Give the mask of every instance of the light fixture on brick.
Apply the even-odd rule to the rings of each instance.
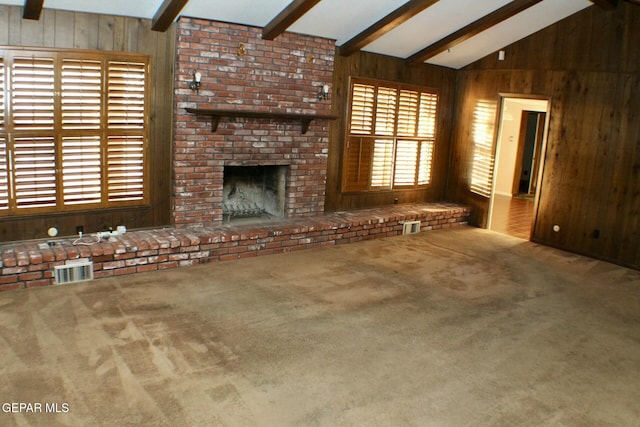
[[[326,84],[320,88],[320,89],[318,93],[318,100],[325,100],[329,99],[329,86]]]
[[[246,47],[243,43],[240,43],[237,50],[238,55],[241,57],[245,56],[247,52]]]
[[[198,91],[201,85],[201,78],[202,76],[200,72],[194,72],[192,81],[189,84],[189,88],[193,90]]]

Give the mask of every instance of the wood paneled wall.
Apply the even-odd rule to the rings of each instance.
[[[606,12],[593,6],[506,48],[506,61],[498,61],[495,53],[469,66],[458,74],[457,103],[448,196],[451,200],[471,204],[474,208],[476,225],[485,226],[489,200],[469,193],[469,184],[472,156],[471,134],[473,108],[478,101],[500,102],[500,93],[538,95],[551,98],[549,131],[539,205],[533,241],[640,269],[640,48],[640,8],[621,1],[616,11]],[[560,232],[552,231],[555,224],[560,226]]]
[[[51,226],[56,226],[62,235],[74,235],[77,226],[81,225],[87,233],[122,224],[131,229],[167,225],[171,222],[170,201],[171,189],[170,185],[173,96],[173,76],[175,48],[175,31],[174,26],[164,33],[151,31],[151,20],[44,9],[39,21],[22,20],[22,7],[0,6],[0,45],[17,47],[45,47],[130,52],[148,54],[151,58],[150,160],[151,192],[150,203],[148,207],[58,214],[38,215],[19,217],[0,217],[0,241],[7,241],[46,237],[46,230]]]
[[[455,71],[444,67],[426,65],[408,66],[400,59],[360,51],[346,58],[336,54],[333,82],[332,111],[339,118],[332,123],[330,132],[325,211],[345,210],[393,204],[396,198],[398,203],[423,202],[438,201],[443,199],[446,186],[451,131],[455,81]],[[359,77],[406,83],[436,88],[440,91],[439,117],[432,175],[432,183],[429,188],[422,190],[399,190],[379,192],[345,193],[341,192],[342,160],[347,127],[350,77]]]

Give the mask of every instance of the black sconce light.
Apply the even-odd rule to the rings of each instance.
[[[321,100],[325,100],[329,99],[329,86],[325,84],[320,89],[317,96],[319,101]]]
[[[201,76],[202,76],[200,72],[195,72],[193,76],[193,80],[189,83],[189,88],[192,90],[198,91],[201,85]]]

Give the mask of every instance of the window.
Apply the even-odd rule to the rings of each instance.
[[[490,197],[492,188],[494,164],[493,145],[497,107],[496,102],[486,101],[479,101],[476,105],[474,112],[473,127],[473,158],[471,174],[470,190],[475,193],[485,197]]]
[[[431,184],[431,170],[435,141],[438,94],[431,89],[401,85],[392,83],[352,79],[349,126],[345,150],[343,170],[343,191],[375,191],[400,188],[417,188]]]
[[[147,174],[145,166],[148,146],[147,113],[148,56],[94,52],[6,50],[0,50],[0,215],[34,212],[52,212],[143,204],[147,202]]]

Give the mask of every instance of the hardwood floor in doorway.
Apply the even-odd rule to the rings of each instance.
[[[532,224],[534,209],[534,200],[511,197],[500,195],[495,195],[493,204],[491,230],[501,233],[524,239],[529,240]]]

